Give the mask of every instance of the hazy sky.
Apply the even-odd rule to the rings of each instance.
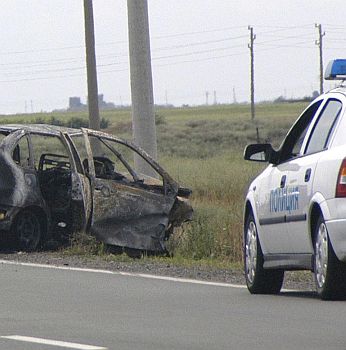
[[[167,95],[168,102],[177,105],[206,103],[205,91],[209,92],[209,103],[214,103],[214,91],[216,91],[217,102],[233,102],[233,90],[238,102],[249,100],[249,36],[248,25],[252,25],[257,36],[255,43],[255,79],[256,101],[275,98],[281,95],[288,97],[304,96],[319,88],[319,72],[318,49],[315,43],[318,33],[314,23],[321,23],[326,34],[323,39],[325,66],[330,59],[346,57],[346,25],[345,21],[346,5],[345,0],[187,0],[148,0],[155,104],[165,104]],[[43,111],[67,107],[69,96],[80,96],[85,103],[87,95],[85,62],[83,0],[1,0],[0,73],[1,94],[0,99],[0,114],[20,112]],[[103,93],[106,101],[130,105],[130,95],[126,0],[94,0],[94,9],[99,93]],[[331,83],[325,83],[325,89],[329,88]]]

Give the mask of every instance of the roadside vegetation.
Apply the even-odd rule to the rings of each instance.
[[[159,156],[159,162],[183,185],[194,190],[191,199],[195,212],[193,221],[178,229],[168,242],[169,252],[174,256],[173,260],[182,264],[190,263],[213,264],[221,266],[240,263],[241,259],[243,200],[251,179],[264,167],[256,163],[246,162],[241,158],[245,144],[257,142],[270,142],[277,148],[291,125],[308,103],[269,103],[256,105],[256,120],[251,120],[249,106],[244,104],[177,108],[161,108],[156,110],[156,116]],[[87,122],[87,113],[41,113],[30,115],[0,116],[0,123],[28,123],[43,122],[68,126],[85,126]],[[101,112],[103,126],[106,131],[128,139],[131,138],[131,113],[128,109]],[[107,255],[107,250],[103,245],[83,235],[76,235],[71,242],[71,246],[64,251],[67,254]]]

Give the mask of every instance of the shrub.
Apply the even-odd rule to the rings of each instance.
[[[166,124],[166,122],[165,117],[161,115],[155,114],[155,124],[158,125],[162,125]]]
[[[103,117],[102,117],[100,121],[100,128],[102,129],[106,129],[108,128],[110,124],[109,120]]]

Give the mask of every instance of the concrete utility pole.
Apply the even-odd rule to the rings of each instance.
[[[320,94],[322,94],[324,90],[323,87],[323,49],[322,45],[323,43],[322,39],[324,35],[325,37],[325,32],[322,32],[322,28],[321,24],[315,24],[315,26],[318,30],[319,39],[315,41],[315,44],[318,46],[319,50],[319,60],[320,78]]]
[[[209,103],[208,99],[209,101],[209,92],[207,91],[205,92],[206,102],[207,107]]]
[[[255,116],[255,112],[254,93],[254,40],[256,39],[256,35],[254,35],[253,31],[253,27],[249,26],[248,27],[248,28],[250,32],[250,44],[249,42],[248,47],[250,50],[250,83],[251,103],[251,119],[254,120]]]
[[[98,96],[97,73],[96,68],[95,45],[94,30],[93,7],[92,0],[84,0],[84,8],[85,30],[86,59],[87,69],[88,98],[89,120],[89,126],[91,129],[100,130],[100,121],[98,101]]]
[[[130,60],[131,85],[132,107],[133,137],[135,143],[141,147],[155,159],[157,158],[157,147],[153,92],[150,45],[148,10],[147,0],[127,0],[128,14],[129,48]],[[138,171],[147,175],[153,176],[155,174],[151,167],[140,157],[136,155],[135,160],[135,166]]]
[[[233,104],[236,104],[237,102],[236,96],[235,87],[233,87]]]

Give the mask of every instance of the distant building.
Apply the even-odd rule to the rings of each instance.
[[[108,102],[104,101],[104,96],[103,94],[99,94],[98,97],[98,102],[100,111],[101,110],[106,110],[115,109],[116,107],[114,103],[110,102]]]
[[[86,106],[87,107],[85,104],[81,103],[81,98],[79,97],[70,97],[69,100],[69,105],[68,110],[71,111],[81,111],[86,110]]]
[[[86,105],[88,104],[83,104],[80,97],[70,97],[69,100],[69,106],[67,110],[70,111],[86,111],[88,106]],[[114,103],[104,101],[104,95],[99,93],[98,98],[99,110],[106,110],[115,109],[116,107]]]

